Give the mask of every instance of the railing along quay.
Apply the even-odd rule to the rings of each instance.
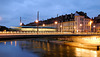
[[[29,31],[0,31],[0,34],[23,34],[27,35],[32,34],[30,35],[37,34],[37,32]],[[38,34],[100,34],[100,33],[90,32],[87,33],[83,32],[76,33],[66,32],[38,32]]]

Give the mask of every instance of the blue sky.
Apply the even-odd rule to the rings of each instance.
[[[26,24],[32,22],[34,22],[36,19],[37,11],[41,12],[40,13],[40,20],[44,20],[52,17],[56,17],[58,13],[58,15],[63,15],[67,14],[74,13],[77,11],[82,11],[86,12],[89,17],[94,17],[98,15],[99,13],[100,15],[100,0],[0,0],[0,25],[7,26],[7,27],[14,26],[19,26],[19,18],[22,17],[22,22]]]

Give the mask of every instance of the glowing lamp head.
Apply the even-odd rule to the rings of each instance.
[[[95,28],[95,25],[92,27]]]
[[[82,24],[79,25],[82,26]]]
[[[94,21],[90,21],[90,26],[93,22]]]
[[[40,21],[37,20],[34,22],[38,23]]]
[[[78,30],[77,31],[78,33]]]
[[[42,25],[45,26],[45,24]]]
[[[57,20],[56,22],[55,20],[55,24],[58,24]]]
[[[22,26],[22,23],[20,23],[20,26]]]
[[[62,25],[59,26],[62,28]]]
[[[74,28],[76,28],[75,25]]]

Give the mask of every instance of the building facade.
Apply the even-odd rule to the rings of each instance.
[[[88,14],[81,11],[80,12],[76,11],[73,15],[73,13],[69,14],[65,14],[65,15],[58,16],[54,18],[46,19],[48,20],[39,21],[38,25],[40,26],[43,26],[41,25],[45,24],[45,26],[51,27],[55,27],[56,29],[56,31],[61,32],[91,32],[92,31],[91,27],[92,29],[93,20],[88,17],[87,15]],[[37,26],[37,24],[35,22],[31,22],[33,23],[26,24],[26,26]],[[55,22],[56,22],[56,23],[55,24]]]
[[[47,24],[46,26],[56,27],[57,29],[57,31],[62,32],[91,32],[91,28],[92,26],[93,20],[89,18],[86,14],[87,13],[81,12],[75,12],[77,13],[73,14],[72,13],[68,15],[65,16],[65,18],[70,18],[71,19],[67,19],[63,22],[59,22],[58,20],[58,24],[53,23],[51,24]],[[66,16],[67,16],[68,17],[66,17]],[[74,18],[71,18],[72,17]]]
[[[100,23],[95,23],[97,24],[93,25],[93,32],[98,32],[99,34],[100,30]]]
[[[77,15],[79,13],[75,13],[75,31],[78,32],[91,32],[92,23],[93,23],[92,19],[88,18],[85,18],[85,16]]]
[[[99,14],[96,18],[95,16],[93,20],[94,22],[92,26],[92,31],[95,32],[96,32],[100,33],[100,16]]]

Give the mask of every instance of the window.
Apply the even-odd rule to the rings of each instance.
[[[79,19],[82,21],[85,19],[81,18]]]
[[[80,24],[83,24],[83,22],[80,22]]]
[[[77,26],[77,21],[76,24]]]
[[[84,23],[87,24],[87,22]]]

